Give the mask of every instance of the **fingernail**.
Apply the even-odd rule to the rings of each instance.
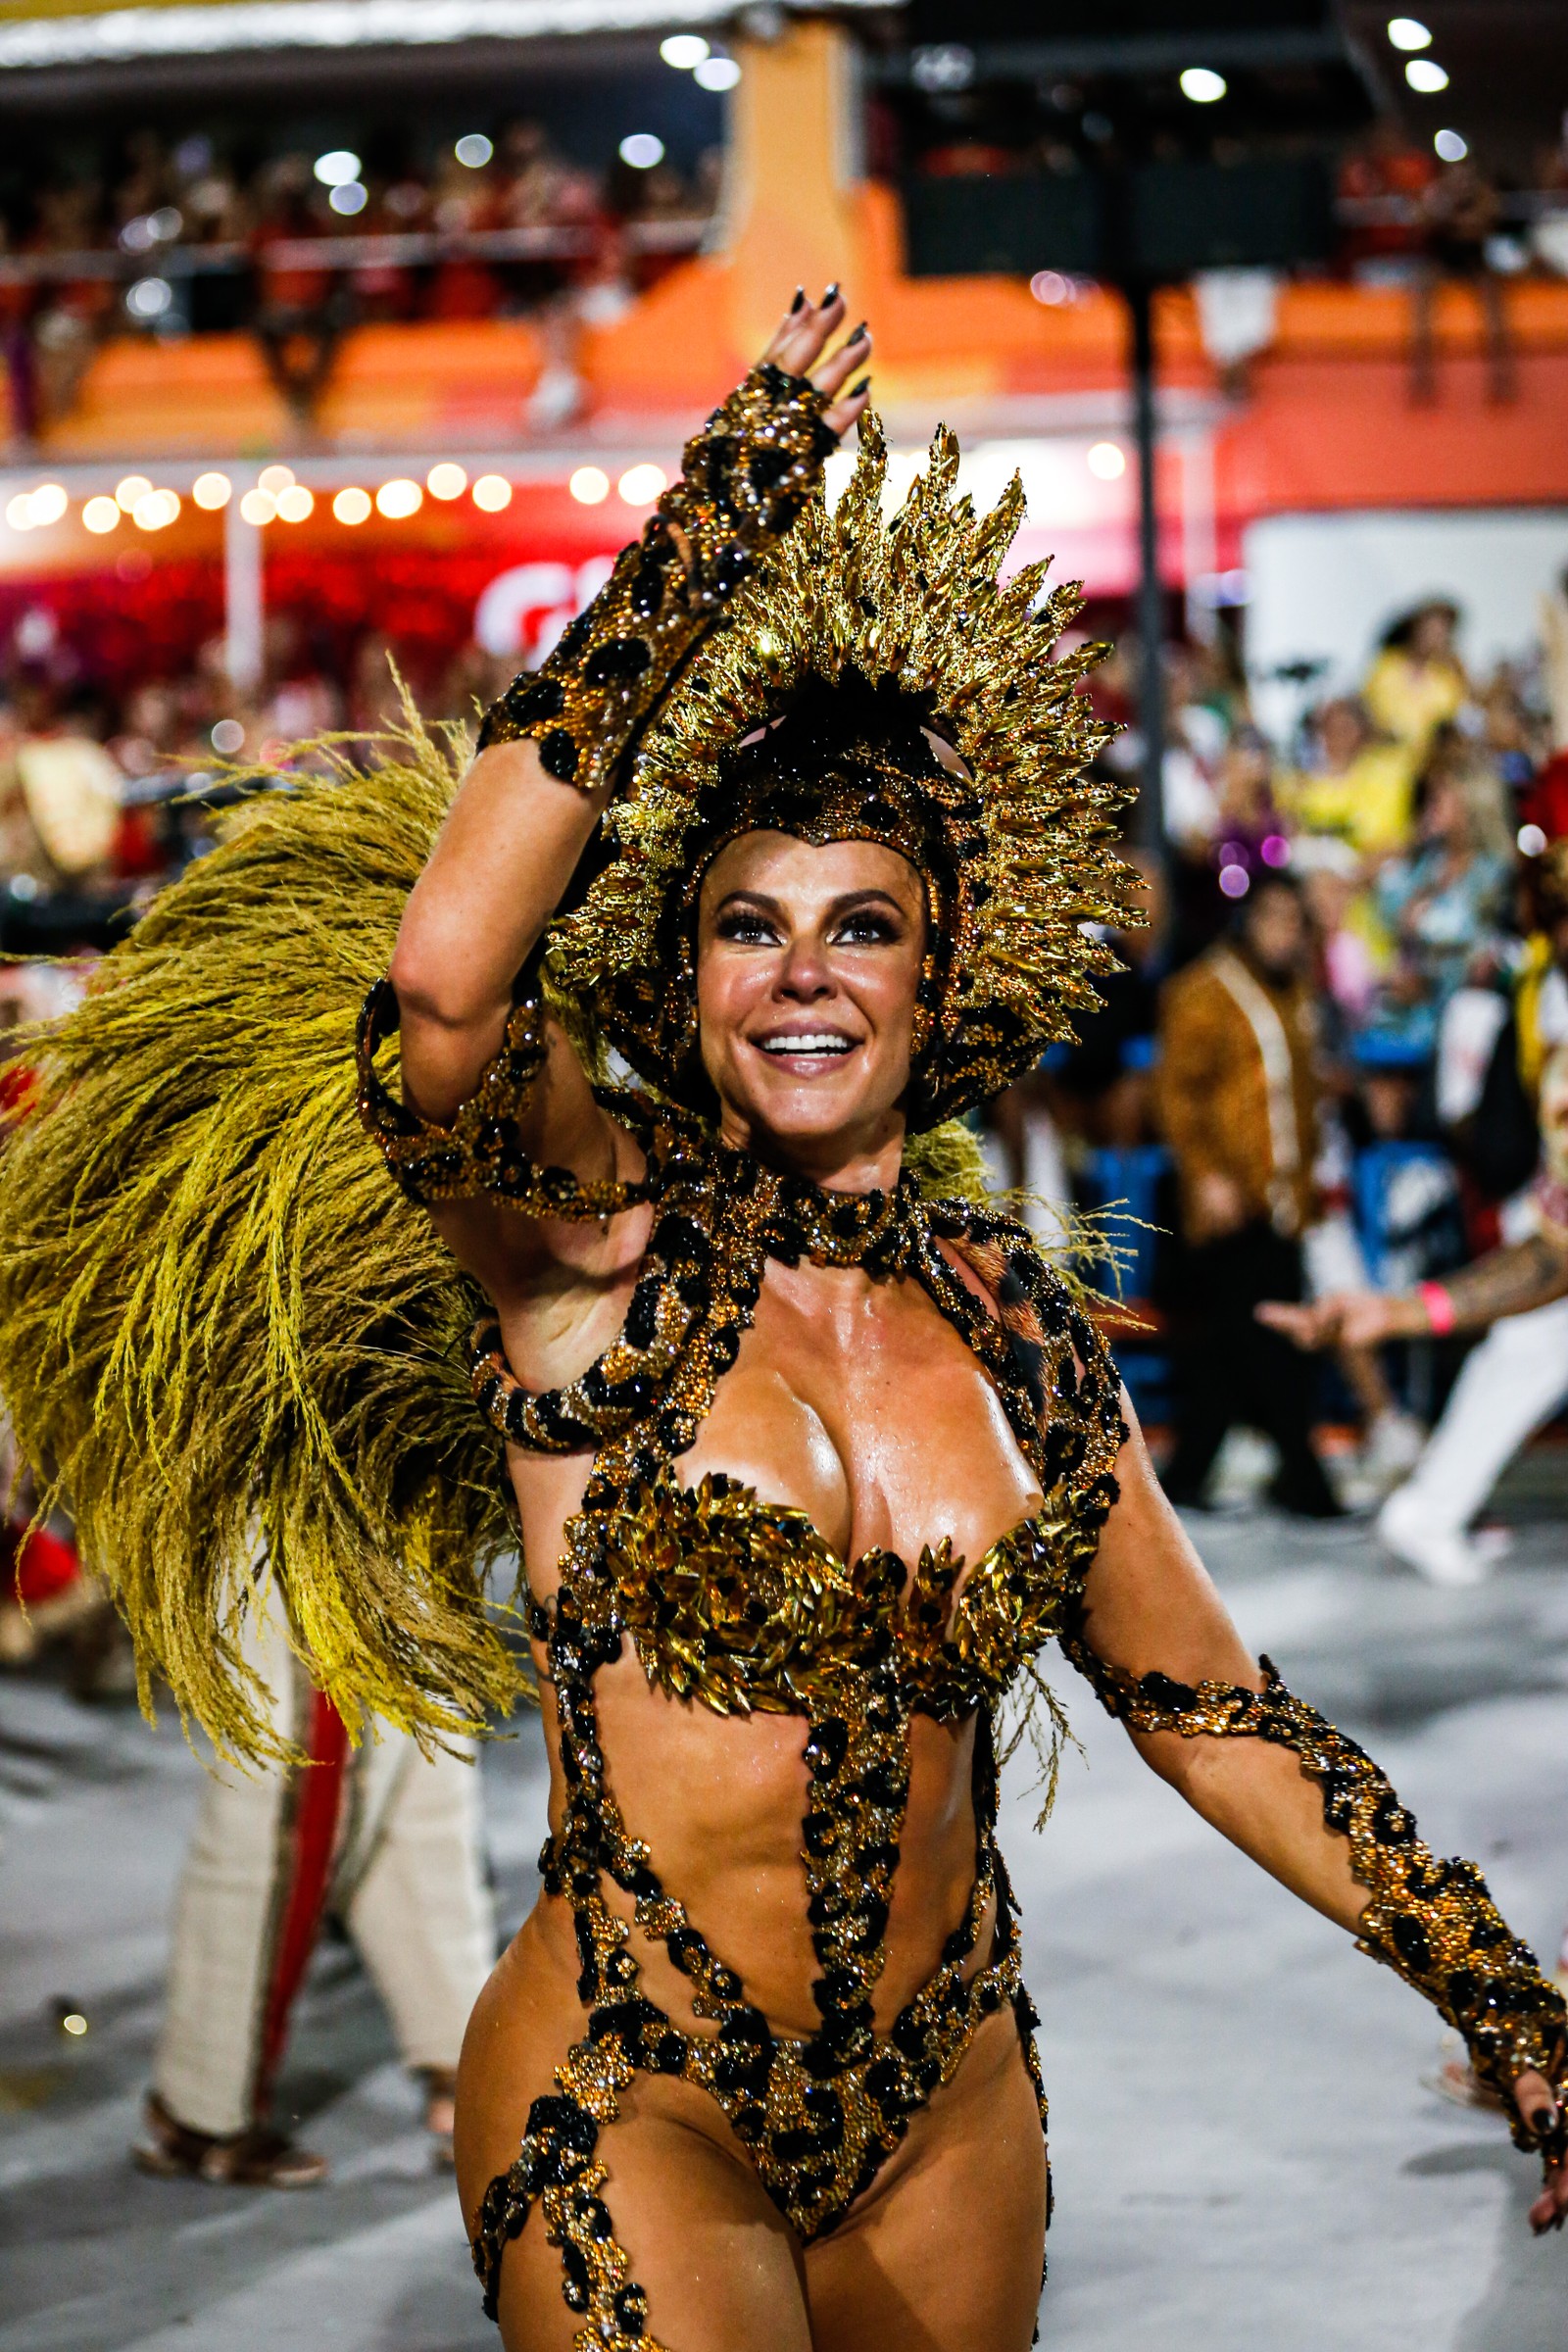
[[[804,286],[798,286],[797,291],[791,306],[791,315],[797,314],[805,305],[806,299]]]
[[[1533,2128],[1538,2133],[1545,2134],[1551,2131],[1556,2121],[1555,2111],[1547,2107],[1542,2107],[1533,2113],[1530,2119]]]
[[[866,374],[851,387],[850,398],[858,397],[869,389],[871,378]]]
[[[838,281],[834,281],[826,288],[820,307],[825,308],[838,298],[840,289]]]
[[[848,339],[846,349],[867,338],[867,321],[862,320],[855,329]]]

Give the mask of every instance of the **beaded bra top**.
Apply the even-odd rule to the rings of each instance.
[[[474,2242],[492,2295],[506,2238],[515,2234],[577,2112],[606,2117],[634,2067],[678,2073],[710,2089],[749,2146],[768,2192],[807,2241],[834,2227],[903,2135],[909,2117],[954,2071],[983,2016],[1008,2003],[1027,2027],[1012,1900],[996,1842],[995,1716],[1005,1690],[1076,1607],[1109,1507],[1123,1430],[1117,1379],[1097,1330],[1019,1227],[962,1201],[925,1200],[907,1172],[893,1191],[834,1196],[716,1144],[691,1117],[608,1089],[600,1100],[643,1146],[648,1173],[635,1184],[588,1185],[527,1161],[514,1122],[545,1051],[538,1006],[518,1004],[502,1051],[449,1129],[430,1128],[393,1099],[375,1073],[374,1053],[397,1019],[385,987],[368,1001],[361,1031],[362,1111],[405,1192],[425,1204],[483,1193],[535,1215],[597,1216],[650,1202],[650,1238],[620,1335],[573,1383],[535,1395],[509,1370],[494,1315],[482,1316],[471,1342],[476,1402],[508,1442],[531,1451],[595,1455],[552,1604],[528,1602],[529,1629],[547,1651],[560,1717],[566,1816],[542,1856],[545,1884],[574,1910],[589,2034],[558,2076],[566,2102],[531,2128],[521,2159],[492,2188]],[[804,1514],[718,1474],[686,1488],[675,1474],[751,1322],[769,1257],[916,1281],[986,1366],[1044,1501],[966,1569],[946,1540],[909,1566],[885,1549],[842,1560]],[[593,1681],[628,1642],[663,1690],[721,1711],[806,1714],[809,1793],[801,1836],[820,2027],[803,2041],[777,2036],[626,1831],[598,1739]],[[917,1709],[950,1723],[975,1716],[975,1874],[969,1902],[932,1979],[883,2033],[872,2018],[908,1784],[908,1723]],[[604,1898],[607,1876],[631,1897],[638,1928],[662,1941],[713,2034],[685,2034],[642,1992],[626,1923]],[[1002,1305],[993,1315],[956,1272],[943,1244],[971,1263]]]

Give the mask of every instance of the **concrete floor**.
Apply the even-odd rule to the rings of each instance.
[[[1524,2222],[1533,2173],[1494,2125],[1442,2104],[1421,2082],[1440,2060],[1440,2028],[1424,2005],[1219,1841],[1145,1771],[1067,1669],[1058,1672],[1088,1757],[1068,1759],[1056,1816],[1035,1837],[1025,1772],[1010,1781],[1004,1837],[1026,1909],[1028,1975],[1041,2009],[1058,2195],[1042,2341],[1061,2352],[1561,2352],[1568,2335],[1568,2240],[1532,2241]],[[131,1713],[83,1709],[45,1683],[4,1681],[0,1701],[0,2352],[482,2352],[497,2341],[479,2315],[450,2186],[428,2173],[413,2088],[398,2072],[374,1998],[341,1948],[320,1954],[291,2051],[286,2089],[300,2128],[336,2168],[325,2191],[289,2198],[146,2180],[125,2162],[156,2025],[169,1900],[199,1769],[171,1722],[152,1733]],[[1362,1528],[1299,1529],[1263,1516],[1207,1517],[1195,1528],[1252,1646],[1270,1651],[1293,1686],[1372,1746],[1439,1849],[1477,1856],[1513,1924],[1549,1953],[1568,1904],[1563,1758],[1568,1744],[1568,1478],[1539,1454],[1503,1497],[1520,1537],[1510,1565],[1481,1592],[1438,1593],[1380,1566]],[[537,1736],[527,1728],[484,1759],[489,1833],[505,1920],[514,1924],[532,1899],[543,1792]],[[91,2030],[74,2042],[58,2030],[60,2006],[80,2005]]]

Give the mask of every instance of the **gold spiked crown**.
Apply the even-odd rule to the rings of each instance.
[[[997,576],[1023,517],[1024,494],[1017,476],[990,514],[956,496],[957,439],[939,429],[927,466],[891,521],[883,518],[886,448],[877,420],[864,418],[853,479],[831,511],[820,488],[665,693],[637,751],[624,796],[608,811],[602,863],[551,931],[545,980],[661,1093],[701,1111],[711,1107],[696,1048],[694,911],[703,873],[724,842],[760,825],[815,839],[875,838],[903,852],[924,876],[931,921],[917,1030],[912,1128],[929,1127],[1004,1088],[1098,1002],[1091,976],[1116,969],[1115,956],[1085,926],[1127,923],[1129,874],[1110,847],[1125,790],[1089,770],[1109,733],[1078,686],[1104,649],[1086,646],[1054,661],[1054,642],[1081,606],[1075,584],[1043,596],[1046,562]]]

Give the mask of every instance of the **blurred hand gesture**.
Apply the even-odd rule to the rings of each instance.
[[[1395,1338],[1426,1336],[1431,1324],[1422,1300],[1415,1295],[1391,1295],[1373,1291],[1335,1292],[1307,1304],[1267,1301],[1255,1309],[1258,1320],[1292,1340],[1300,1348],[1316,1351],[1332,1346],[1370,1347]]]

